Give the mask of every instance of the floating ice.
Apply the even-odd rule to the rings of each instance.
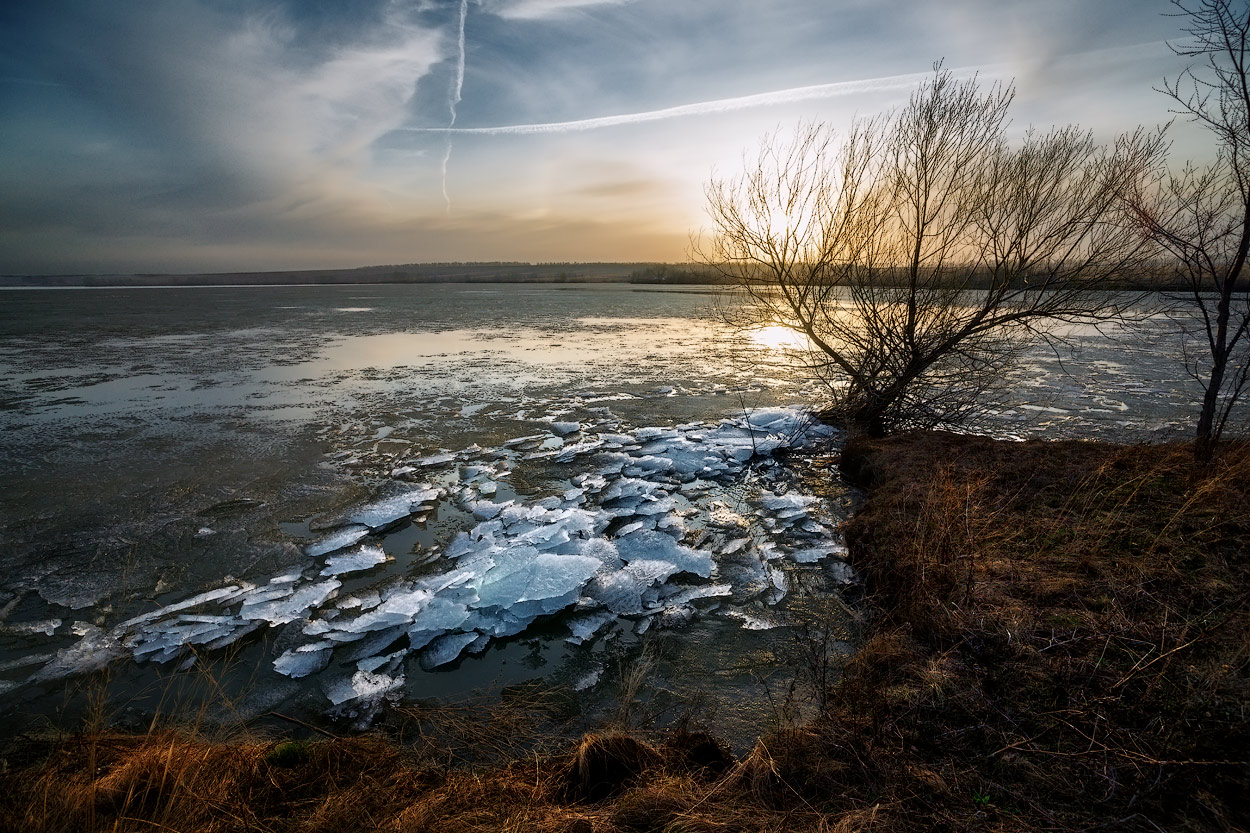
[[[688,572],[703,578],[710,578],[714,568],[714,562],[711,555],[680,544],[667,534],[651,531],[640,531],[616,538],[616,544],[622,559],[627,561],[644,560],[667,562],[675,566],[679,572]]]
[[[430,455],[423,458],[408,461],[408,465],[417,468],[423,468],[443,465],[455,461],[456,457],[455,453],[437,453],[439,454]]]
[[[403,687],[403,660],[416,652],[423,668],[436,668],[486,648],[491,639],[524,632],[537,618],[575,607],[567,622],[570,644],[583,644],[607,632],[609,640],[622,631],[607,627],[625,615],[638,634],[652,628],[681,626],[733,597],[737,605],[720,611],[756,629],[776,626],[766,611],[788,591],[787,573],[767,560],[788,556],[789,568],[819,561],[835,582],[855,580],[848,566],[827,556],[842,552],[828,527],[814,519],[816,498],[806,495],[721,491],[750,465],[765,471],[763,481],[784,490],[771,454],[831,435],[829,429],[809,425],[798,409],[765,409],[716,423],[649,427],[621,433],[610,415],[600,422],[550,421],[550,432],[515,438],[492,450],[473,447],[410,460],[392,470],[394,493],[347,513],[349,524],[306,546],[305,553],[321,560],[318,573],[300,568],[259,585],[237,582],[134,617],[107,632],[81,622],[73,625],[80,642],[49,658],[35,677],[49,679],[98,668],[128,651],[137,659],[163,662],[185,657],[187,646],[223,647],[258,629],[298,622],[283,633],[283,652],[272,660],[275,672],[298,679],[355,664],[352,674],[322,684],[330,703],[364,714]],[[380,547],[360,542],[428,509],[441,495],[448,510],[430,530],[472,515],[468,528],[421,551],[420,577],[407,577]],[[492,499],[518,460],[529,457],[582,468],[538,498]],[[443,490],[424,482],[401,488],[399,478],[458,461],[461,468],[438,475],[455,484]],[[366,586],[337,601],[339,578],[376,569]],[[578,682],[580,687],[596,684],[600,670]]]
[[[590,672],[577,680],[573,685],[573,691],[583,691],[593,687],[598,683],[604,670],[600,667]]]
[[[321,572],[321,576],[337,576],[370,569],[387,561],[386,553],[381,548],[366,546],[362,546],[358,551],[329,556],[326,560],[326,565]]]
[[[369,527],[362,524],[348,526],[325,538],[306,547],[305,551],[308,556],[315,557],[327,554],[353,545],[370,533]]]
[[[122,647],[119,640],[114,634],[105,632],[99,628],[85,623],[77,623],[83,626],[78,631],[81,637],[78,642],[59,651],[51,661],[31,677],[31,681],[44,681],[57,679],[75,674],[82,674],[103,669],[112,661],[122,654]]]
[[[449,633],[434,640],[420,653],[420,662],[422,667],[427,670],[435,668],[455,660],[466,647],[476,641],[479,635],[475,632]]]
[[[254,603],[250,600],[244,602],[239,614],[241,619],[264,620],[273,625],[284,624],[303,617],[309,610],[322,604],[333,595],[342,584],[333,578],[324,581],[300,587],[288,596],[264,600]]]
[[[334,643],[324,641],[302,645],[285,652],[276,659],[273,664],[275,671],[292,678],[302,678],[321,671],[327,666],[330,660]]]
[[[330,702],[337,706],[350,701],[377,702],[383,698],[397,694],[404,681],[403,675],[392,676],[358,669],[350,678],[339,680],[328,686],[325,693]]]
[[[348,519],[351,523],[363,525],[373,530],[384,529],[411,516],[418,506],[435,500],[439,495],[439,490],[431,487],[418,488],[369,504],[354,511]]]
[[[0,633],[7,633],[20,635],[25,634],[42,634],[51,637],[62,624],[61,618],[37,621],[0,624]]]
[[[565,640],[573,644],[581,644],[590,638],[608,623],[617,619],[614,613],[607,611],[597,611],[572,617],[567,624],[572,635]]]
[[[539,609],[543,613],[550,613],[565,607],[565,597],[578,591],[601,566],[601,562],[594,557],[539,552],[532,547],[522,546],[509,551],[484,575],[478,590],[480,607],[510,608],[524,602],[543,602]]]
[[[840,561],[833,561],[826,565],[825,570],[831,579],[839,584],[848,585],[855,583],[858,579],[853,569],[846,562]]]

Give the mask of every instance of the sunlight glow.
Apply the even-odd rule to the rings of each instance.
[[[755,344],[768,349],[777,350],[801,350],[806,349],[811,345],[805,335],[787,327],[776,325],[771,325],[752,330],[749,337]]]

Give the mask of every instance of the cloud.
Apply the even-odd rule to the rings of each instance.
[[[13,127],[0,140],[0,158],[22,159],[23,165],[0,164],[0,225],[39,222],[97,240],[142,230],[153,238],[181,239],[189,245],[234,218],[246,218],[259,233],[289,217],[315,213],[382,212],[393,200],[374,168],[374,142],[407,119],[418,81],[445,57],[448,46],[442,28],[422,25],[411,5],[392,1],[328,37],[274,7],[251,4],[244,15],[222,13],[218,4],[195,0],[173,0],[155,6],[121,1],[59,9],[55,3],[25,25],[22,64],[33,77],[60,85],[43,97],[1,100],[0,118]],[[59,206],[55,221],[39,219],[31,204]],[[0,48],[12,46],[15,39],[5,37]]]
[[[712,100],[641,112],[568,121],[471,128],[397,128],[402,131],[424,133],[451,133],[473,135],[525,135],[582,131],[686,117],[724,113],[766,106],[772,106],[861,94],[912,88],[932,73],[925,72],[904,74],[875,78],[798,87],[752,95]],[[976,68],[966,68],[955,71],[962,75],[972,74]]]
[[[487,6],[488,10],[504,18],[534,20],[555,16],[573,9],[607,5],[621,5],[634,0],[501,0]]]
[[[756,108],[859,95],[911,89],[933,74],[926,71],[790,88],[757,94],[698,102],[659,109],[601,117],[562,121],[467,128],[439,127],[416,128],[408,127],[396,128],[403,132],[478,135],[529,135],[577,132],[696,116],[720,114]],[[1165,44],[1162,40],[1145,43],[1100,49],[1052,58],[1055,63],[1066,62],[1091,68],[1104,68],[1118,62],[1139,59],[1156,51]],[[974,75],[1005,78],[1011,75],[1014,66],[1004,63],[956,68],[952,70],[956,77],[966,78]]]

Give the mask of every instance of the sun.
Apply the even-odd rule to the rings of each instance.
[[[761,347],[774,350],[803,350],[809,347],[810,343],[804,334],[785,326],[772,325],[753,329],[750,333],[751,341]]]

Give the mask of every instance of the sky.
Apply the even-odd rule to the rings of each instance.
[[[956,72],[1017,85],[1011,130],[1079,123],[1105,142],[1141,124],[1153,127],[1169,120],[1168,99],[1151,89],[1186,66],[1166,45],[1182,34],[1165,0],[339,0],[8,0],[0,10],[0,274],[183,272],[299,269],[446,261],[684,261],[693,235],[706,225],[704,186],[712,175],[732,175],[765,134],[817,119],[844,131],[855,119],[900,106],[937,60]],[[1203,158],[1210,142],[1189,124],[1172,127],[1173,156]]]

